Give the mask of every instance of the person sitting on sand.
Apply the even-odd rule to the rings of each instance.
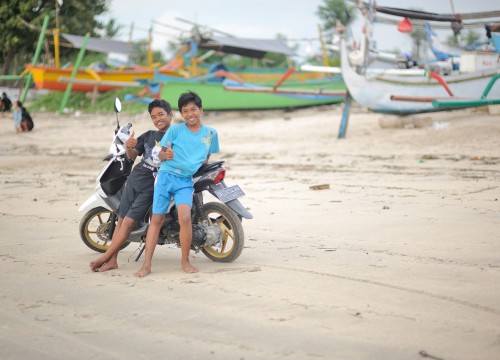
[[[11,101],[5,92],[3,92],[2,95],[0,102],[0,111],[3,113],[10,111],[12,107],[12,103]]]
[[[154,125],[158,130],[150,130],[144,133],[136,139],[133,131],[125,144],[127,157],[133,161],[138,156],[142,155],[141,162],[136,165],[129,176],[122,195],[118,213],[118,221],[112,237],[112,241],[105,253],[90,263],[91,270],[95,272],[102,272],[118,268],[117,258],[119,250],[128,238],[137,223],[141,221],[150,207],[153,199],[154,184],[160,161],[158,154],[161,147],[159,143],[170,126],[173,115],[170,104],[164,100],[153,100],[148,106],[148,111]]]
[[[162,161],[154,190],[153,209],[150,223],[146,237],[145,254],[144,262],[140,270],[136,272],[133,276],[144,277],[151,273],[152,258],[170,201],[173,196],[177,209],[180,227],[181,267],[185,273],[194,273],[199,270],[190,264],[189,257],[192,239],[191,209],[194,189],[192,176],[203,164],[207,163],[211,154],[219,152],[218,134],[215,129],[202,125],[200,118],[203,113],[202,100],[196,93],[189,91],[180,95],[178,102],[178,106],[185,123],[174,125],[169,128],[160,143],[162,149],[159,156]]]
[[[34,123],[32,118],[30,114],[20,101],[17,101],[18,105],[21,109],[21,131],[26,132],[27,132],[31,131],[34,127]]]
[[[21,121],[22,123],[22,104],[20,101],[16,101],[14,107],[13,111],[13,115],[14,125],[16,133],[18,133],[22,132]]]

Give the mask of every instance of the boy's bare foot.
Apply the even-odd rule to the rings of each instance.
[[[190,264],[188,261],[187,263],[181,264],[182,266],[183,271],[187,273],[194,273],[198,272],[198,269]]]
[[[151,269],[150,267],[142,266],[140,270],[135,273],[134,274],[135,277],[144,277],[150,274],[151,273]]]
[[[102,259],[104,258],[102,256],[95,260],[90,262],[90,267],[91,271],[96,272],[98,272],[101,267],[106,263],[106,259]]]
[[[117,269],[118,267],[117,263],[106,262],[96,271],[101,272],[103,272],[111,270]]]

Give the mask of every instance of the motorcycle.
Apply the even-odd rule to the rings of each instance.
[[[238,199],[245,194],[238,185],[227,186],[224,180],[226,172],[222,160],[203,165],[193,176],[194,187],[192,213],[192,243],[191,247],[196,253],[201,250],[210,260],[217,262],[232,262],[239,257],[244,247],[244,231],[242,225],[242,218],[252,219],[252,215],[242,204]],[[79,226],[79,230],[82,241],[91,249],[97,252],[104,252],[109,247],[118,217],[117,213],[124,185],[132,169],[133,163],[125,156],[125,142],[128,138],[132,124],[120,127],[118,114],[121,110],[121,102],[117,97],[114,104],[117,124],[108,155],[102,160],[107,162],[97,176],[95,191],[80,207],[79,211],[84,213]],[[175,244],[180,247],[179,233],[180,229],[176,208],[173,199],[168,208],[158,241],[158,245]],[[151,214],[151,207],[144,218],[131,233],[121,249],[125,248],[133,242],[140,243],[139,252],[135,260],[137,262],[145,248],[145,240]],[[208,192],[220,201],[204,203],[203,192]]]

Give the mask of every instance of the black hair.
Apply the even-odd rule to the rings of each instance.
[[[197,107],[201,108],[202,106],[202,100],[199,95],[192,91],[187,91],[189,92],[183,93],[181,94],[178,100],[178,107],[179,111],[182,111],[182,108],[186,105],[191,102],[194,102]]]
[[[172,112],[171,105],[166,101],[162,99],[156,99],[149,103],[148,107],[148,111],[151,115],[152,110],[156,107],[159,107],[163,109],[168,113],[170,113]]]

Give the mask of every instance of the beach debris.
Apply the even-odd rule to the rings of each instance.
[[[433,118],[427,115],[422,115],[418,114],[413,116],[395,116],[387,115],[379,118],[379,126],[382,128],[403,128],[407,129],[428,127],[433,125]]]
[[[386,210],[390,209],[390,207],[386,205],[385,206],[384,204],[383,209]]]
[[[330,189],[330,188],[329,184],[321,184],[317,185],[313,185],[308,188],[311,190],[321,190]]]
[[[460,154],[457,154],[446,158],[446,160],[457,161],[459,161],[465,159],[465,156]]]
[[[437,129],[444,129],[450,126],[450,123],[448,122],[439,121],[432,123],[432,128]]]
[[[441,358],[428,354],[426,351],[422,350],[419,352],[419,356],[420,355],[423,357],[436,360],[443,360],[445,359]]]
[[[426,160],[433,160],[438,159],[440,158],[436,155],[432,154],[425,154],[421,156],[421,159]]]

